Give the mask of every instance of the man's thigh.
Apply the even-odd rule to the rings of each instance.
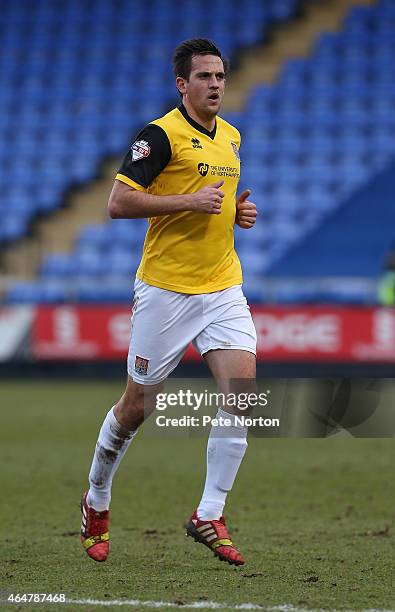
[[[256,358],[254,354],[248,351],[235,349],[227,350],[218,349],[216,350],[211,350],[204,354],[204,358],[214,377],[218,381],[223,381],[233,379],[256,379]]]
[[[254,359],[247,356],[243,358],[238,371],[244,370],[246,362],[255,361],[257,337],[249,306],[240,286],[238,285],[214,294],[205,295],[204,314],[207,324],[199,335],[194,339],[194,345],[202,355],[221,349],[225,351],[244,351],[252,354]],[[230,367],[234,360],[231,355],[226,358],[225,354],[220,360],[226,360]],[[233,365],[237,369],[237,361]]]
[[[149,285],[137,279],[135,285],[134,303],[133,307],[131,336],[128,357],[128,375],[137,383],[144,385],[154,385],[164,381],[179,363],[188,345],[200,331],[202,323],[201,300],[192,299],[196,297],[165,290]]]
[[[227,394],[254,393],[256,389],[256,332],[249,308],[240,286],[235,286],[215,297],[206,307],[216,313],[210,323],[196,339],[195,344],[200,351],[213,375],[221,392]]]

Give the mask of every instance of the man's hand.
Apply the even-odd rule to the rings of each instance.
[[[204,187],[190,196],[192,205],[191,210],[202,213],[211,214],[220,214],[222,202],[225,194],[220,188],[223,185],[224,181],[222,180]]]
[[[247,189],[239,196],[236,202],[236,217],[235,222],[240,228],[247,229],[251,228],[255,223],[257,216],[257,212],[256,205],[247,199],[251,192],[251,190]]]

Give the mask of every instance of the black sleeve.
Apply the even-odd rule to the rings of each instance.
[[[148,124],[144,129],[140,131],[125,157],[118,173],[123,175],[129,178],[145,188],[147,188],[166,166],[169,162],[171,157],[171,146],[166,132],[160,127],[154,124]]]

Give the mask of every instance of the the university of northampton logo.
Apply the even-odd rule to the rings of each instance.
[[[191,141],[193,148],[197,149],[198,148],[202,149],[203,148],[198,138],[192,138]]]
[[[198,166],[198,170],[201,175],[202,176],[206,176],[208,172],[209,168],[209,165],[205,163],[199,163]]]

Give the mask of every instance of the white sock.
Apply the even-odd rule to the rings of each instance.
[[[108,509],[111,501],[111,491],[112,481],[116,471],[124,455],[137,431],[133,432],[126,432],[118,422],[112,408],[107,414],[100,431],[89,475],[89,479],[90,487],[87,498],[87,503],[96,510],[100,512]]]
[[[247,447],[247,427],[236,425],[235,416],[219,408],[216,418],[232,419],[232,426],[212,426],[207,447],[207,467],[206,480],[203,495],[197,510],[198,518],[202,520],[217,520],[222,516],[227,494],[232,488],[236,476]]]

